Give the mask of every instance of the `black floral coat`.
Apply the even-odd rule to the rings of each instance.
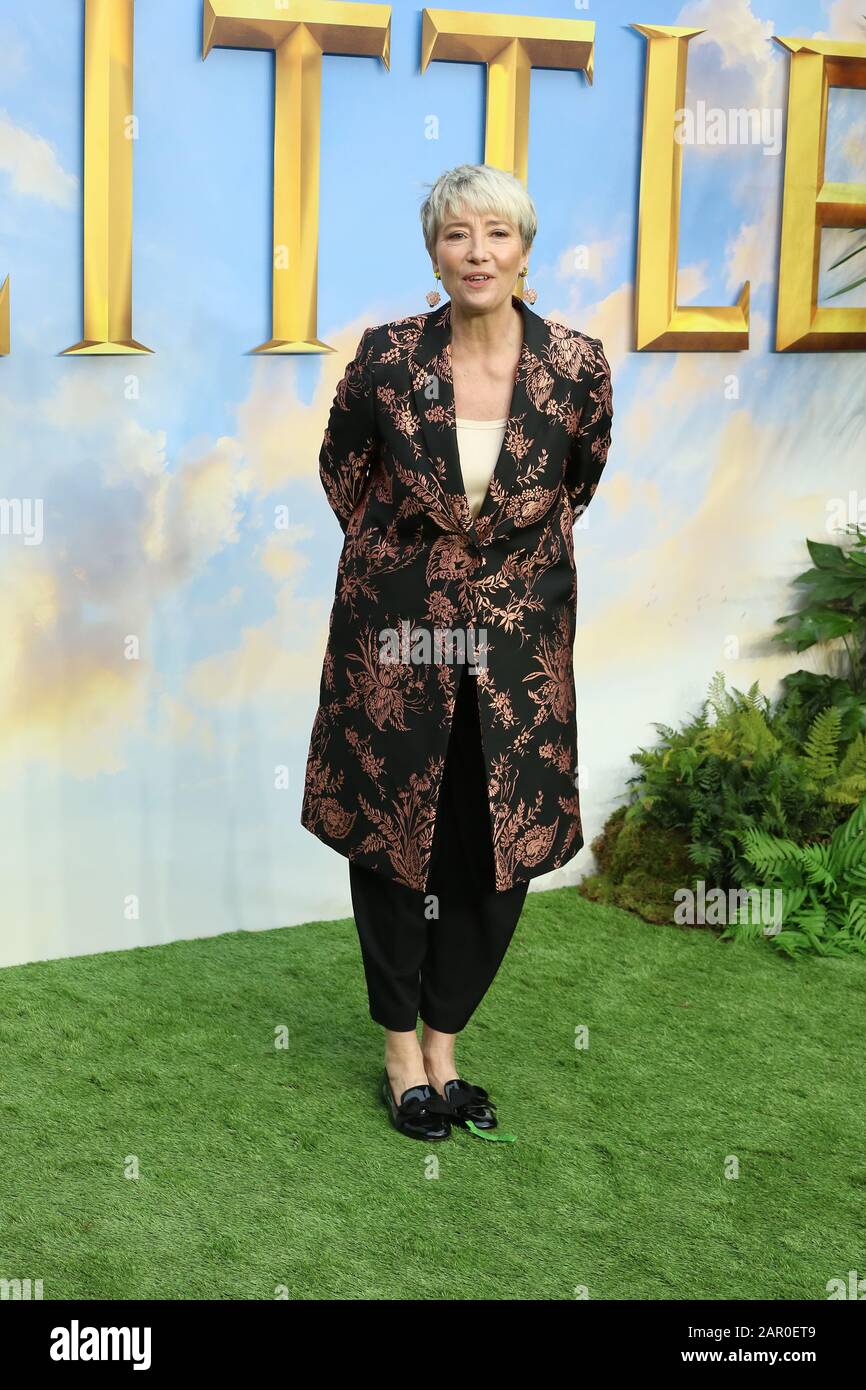
[[[465,493],[458,454],[450,352],[451,305],[366,329],[336,393],[319,459],[321,481],[345,535],[306,770],[301,824],[344,856],[413,889],[426,891],[439,791],[456,695],[460,648],[436,647],[434,633],[473,632],[477,643],[465,658],[475,668],[498,892],[559,867],[583,846],[577,782],[576,703],[573,664],[577,593],[573,541],[573,524],[594,493],[609,450],[612,408],[610,369],[599,340],[540,316],[514,295],[524,319],[524,336],[503,443],[484,504],[473,522]]]

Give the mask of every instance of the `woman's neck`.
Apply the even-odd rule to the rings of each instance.
[[[468,313],[451,301],[451,340],[452,352],[459,356],[465,353],[502,353],[506,355],[509,350],[518,351],[523,340],[523,318],[521,310],[510,295],[509,299],[492,311],[474,314]]]

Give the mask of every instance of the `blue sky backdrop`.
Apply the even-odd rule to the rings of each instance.
[[[304,771],[342,535],[319,487],[317,457],[334,389],[365,325],[424,311],[433,281],[417,214],[426,188],[446,167],[483,160],[485,71],[481,66],[436,61],[420,76],[421,6],[394,5],[390,72],[374,58],[324,57],[318,289],[319,336],[336,350],[326,356],[255,358],[248,350],[270,337],[273,55],[218,48],[201,61],[201,0],[138,0],[135,33],[134,334],[154,356],[71,359],[58,355],[82,336],[83,1],[43,8],[0,0],[0,278],[12,274],[12,355],[0,361],[0,497],[44,499],[42,544],[0,535],[4,601],[0,615],[0,868],[5,896],[0,964],[350,914],[347,863],[299,826]],[[745,278],[752,282],[752,340],[747,354],[633,353],[631,337],[645,46],[632,21],[705,27],[691,45],[687,104],[785,110],[788,58],[771,34],[866,39],[861,0],[785,0],[784,17],[760,0],[537,5],[473,0],[473,10],[595,20],[595,81],[561,70],[532,72],[529,183],[541,224],[529,261],[536,311],[602,337],[614,371],[614,447],[591,511],[576,532],[579,584],[575,667],[586,845],[621,800],[633,750],[698,706],[716,669],[741,690],[757,678],[768,694],[785,672],[818,659],[783,657],[766,645],[775,618],[795,606],[789,580],[807,565],[803,538],[831,539],[832,517],[862,480],[862,354],[777,354],[772,351],[783,155],[754,146],[685,147],[680,259],[680,302],[733,303]],[[827,177],[866,180],[866,92],[836,92],[831,101]],[[590,849],[533,889],[574,881],[593,864]],[[850,233],[825,233],[825,264]]]

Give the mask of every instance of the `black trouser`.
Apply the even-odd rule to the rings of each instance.
[[[464,1028],[492,982],[513,935],[530,885],[522,880],[504,892],[496,892],[486,779],[481,742],[475,675],[462,663],[455,669],[458,691],[441,787],[426,894],[391,880],[364,865],[349,862],[350,885],[367,986],[371,1018],[388,1029],[405,1032],[415,1029],[419,1010],[423,1021],[438,1031],[457,1033]],[[430,916],[430,894],[438,897],[438,918]]]

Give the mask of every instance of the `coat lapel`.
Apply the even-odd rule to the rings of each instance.
[[[445,484],[452,501],[452,510],[458,529],[478,543],[477,525],[497,506],[492,491],[494,481],[507,493],[515,481],[515,459],[506,447],[523,424],[535,454],[551,424],[552,413],[536,414],[524,384],[528,375],[539,361],[548,356],[550,333],[545,320],[514,294],[511,300],[523,311],[524,337],[515,377],[505,434],[487,493],[477,518],[471,517],[459,460],[450,354],[451,330],[451,301],[425,315],[422,329],[412,353],[412,389],[430,460],[441,459],[444,466]],[[554,390],[559,379],[555,373],[551,384]],[[533,420],[523,419],[531,411]]]

